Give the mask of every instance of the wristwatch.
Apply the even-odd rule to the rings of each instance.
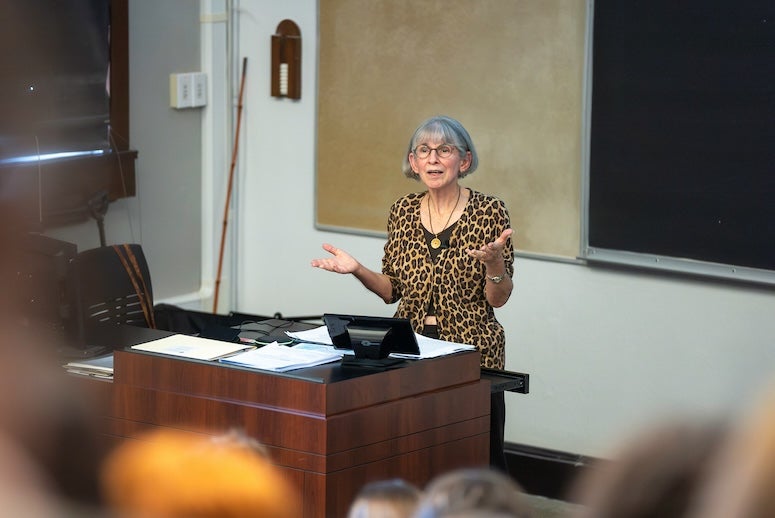
[[[506,275],[505,273],[497,276],[491,276],[487,275],[486,277],[495,284],[502,282],[502,281]]]

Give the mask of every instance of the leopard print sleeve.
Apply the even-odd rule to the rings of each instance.
[[[396,235],[398,223],[398,214],[400,211],[401,200],[397,200],[390,208],[387,226],[387,241],[384,246],[384,252],[382,262],[382,273],[390,279],[392,287],[392,295],[389,303],[394,303],[401,298],[401,288],[394,270],[394,258],[398,252],[400,247]]]
[[[419,218],[419,206],[423,193],[411,193],[397,200],[390,208],[387,226],[387,241],[385,245],[382,263],[382,273],[389,277],[392,285],[392,299],[387,303],[393,303],[403,298],[405,291],[404,287],[410,282],[410,278],[413,273],[411,269],[418,265],[409,259],[409,253],[418,249],[423,253],[422,243],[418,244],[418,234],[422,236]]]

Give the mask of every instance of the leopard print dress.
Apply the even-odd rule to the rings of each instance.
[[[441,339],[454,342],[475,345],[481,353],[482,367],[503,369],[505,364],[505,334],[502,325],[496,320],[493,309],[485,297],[486,281],[484,265],[466,254],[468,249],[477,248],[497,238],[505,229],[510,228],[510,219],[504,203],[498,198],[471,190],[471,195],[459,220],[452,230],[448,248],[442,249],[436,262],[432,261],[421,223],[420,204],[425,192],[411,193],[400,198],[391,206],[388,222],[388,239],[384,247],[382,272],[390,278],[393,290],[391,303],[399,301],[395,316],[399,318],[408,318],[416,332],[422,333],[426,311],[433,297],[435,301],[435,310]],[[509,238],[503,252],[507,274],[513,277],[513,245]]]

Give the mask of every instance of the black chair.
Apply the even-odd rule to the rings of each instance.
[[[109,325],[129,325],[156,328],[155,323],[151,277],[145,257],[140,244],[124,244],[96,248],[78,253],[68,267],[68,295],[70,306],[68,330],[72,346],[85,348],[90,346],[90,339],[96,331]]]

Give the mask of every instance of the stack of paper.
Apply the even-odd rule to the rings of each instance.
[[[340,360],[343,355],[331,347],[323,347],[313,344],[299,344],[293,347],[284,346],[275,342],[259,348],[221,359],[220,362],[269,371],[281,372],[319,365]]]
[[[303,331],[293,332],[287,331],[288,336],[297,340],[304,342],[317,343],[319,344],[334,345],[331,339],[326,325]]]
[[[113,377],[113,354],[108,355],[102,356],[96,358],[74,361],[69,362],[63,366],[69,373],[109,379]]]
[[[464,351],[472,351],[477,349],[472,345],[452,342],[431,338],[421,335],[416,335],[420,351],[419,355],[406,354],[400,353],[391,353],[390,357],[407,358],[412,358],[423,359],[434,358]]]
[[[156,340],[132,346],[131,349],[202,360],[213,360],[248,349],[254,346],[241,343],[234,343],[180,334],[175,334]]]
[[[396,353],[391,353],[390,356],[396,358],[423,359],[434,358],[463,351],[471,351],[476,350],[476,346],[435,339],[415,334],[420,351],[419,355]],[[331,345],[332,341],[329,334],[326,326],[322,326],[309,330],[297,332],[287,332],[288,335],[298,340]]]

